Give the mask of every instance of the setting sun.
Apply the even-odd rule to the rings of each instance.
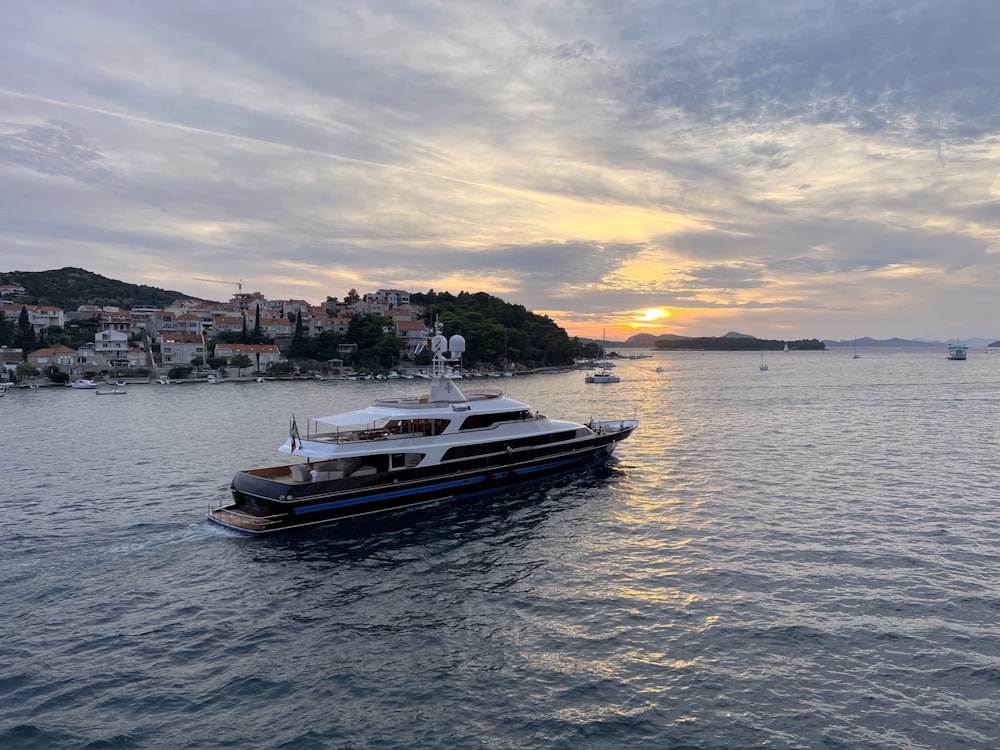
[[[661,319],[670,317],[670,312],[667,310],[656,308],[652,308],[641,311],[640,316],[636,318],[639,323],[647,323]]]

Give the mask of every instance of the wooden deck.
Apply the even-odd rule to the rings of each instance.
[[[266,516],[256,516],[239,511],[232,508],[216,508],[209,513],[213,518],[226,525],[252,531],[266,531],[278,524],[285,514]]]

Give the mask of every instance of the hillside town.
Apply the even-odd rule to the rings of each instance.
[[[431,333],[420,319],[418,307],[411,305],[409,292],[386,288],[366,295],[349,294],[343,302],[330,298],[324,306],[313,305],[304,300],[270,300],[260,293],[239,291],[224,303],[184,297],[161,309],[149,307],[123,309],[112,306],[82,305],[70,312],[50,305],[28,304],[29,291],[17,284],[0,285],[0,310],[8,326],[16,325],[26,312],[28,326],[40,340],[47,331],[79,325],[81,321],[97,321],[93,341],[74,349],[63,345],[27,350],[21,347],[0,346],[0,381],[15,381],[19,366],[27,365],[27,371],[50,375],[62,374],[54,380],[65,381],[105,374],[141,376],[157,379],[182,368],[207,368],[210,359],[250,374],[262,374],[287,361],[287,354],[298,325],[305,336],[317,336],[329,331],[346,334],[352,318],[360,314],[378,315],[388,321],[382,332],[400,340],[399,359],[406,360],[419,353]],[[232,343],[219,341],[210,352],[210,342],[221,334],[246,332],[249,326],[274,343]],[[342,360],[328,360],[326,370],[332,376],[345,375]],[[338,345],[339,352],[349,355],[358,345],[346,342]]]

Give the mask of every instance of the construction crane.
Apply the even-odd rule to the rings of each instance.
[[[235,282],[231,281],[227,281],[223,279],[213,279],[193,277],[193,280],[206,281],[206,282],[219,283],[225,284],[236,285],[238,290],[238,294],[242,294],[242,287],[243,283],[242,279]]]

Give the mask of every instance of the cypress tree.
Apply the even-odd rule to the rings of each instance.
[[[15,339],[15,345],[23,349],[24,359],[27,359],[27,354],[35,349],[35,334],[30,322],[26,305],[22,307],[19,319]]]

